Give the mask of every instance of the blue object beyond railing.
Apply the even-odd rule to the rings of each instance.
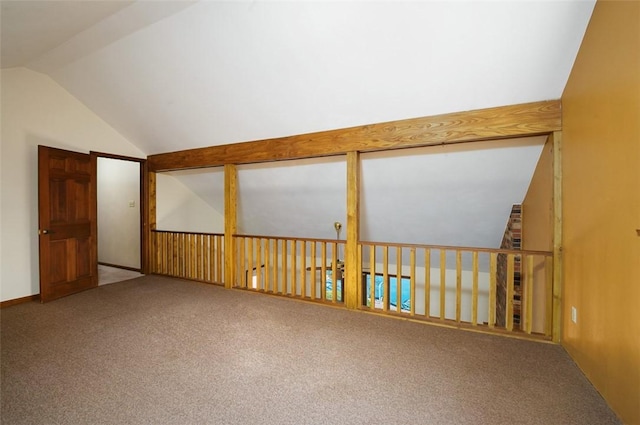
[[[401,286],[400,290],[401,310],[405,311],[409,311],[411,306],[410,287],[410,278],[401,277]],[[388,292],[389,296],[389,305],[397,309],[398,300],[397,287],[397,276],[389,276],[388,279],[389,288]],[[383,302],[384,290],[384,275],[375,275],[375,302]],[[371,277],[370,273],[365,273],[365,283],[367,302],[367,306],[371,308],[371,302],[370,295],[371,291],[370,287]]]

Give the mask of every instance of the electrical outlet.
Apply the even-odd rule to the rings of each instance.
[[[572,306],[571,309],[571,319],[573,323],[577,323],[577,311],[576,307]]]
[[[135,206],[135,202],[134,200],[130,200],[128,204],[130,208],[134,208]]]

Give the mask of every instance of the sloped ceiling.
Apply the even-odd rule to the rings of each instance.
[[[21,32],[32,42],[44,39],[41,28],[29,23],[59,7],[59,17],[70,2],[35,2],[49,5],[42,11],[22,9],[32,2],[2,1],[2,33],[3,67],[21,65],[46,73],[147,154],[291,135],[436,114],[560,98],[594,6],[595,1],[399,2],[338,1],[302,2],[134,1],[109,6],[99,2],[75,2],[88,10],[93,3],[100,11],[78,13],[75,24],[61,19],[55,42],[31,47],[31,53],[5,63],[4,53],[19,50],[21,37],[9,36]],[[484,224],[493,210],[507,211],[511,204],[521,202],[532,171],[531,166],[500,168],[509,152],[465,160],[465,172],[446,180],[440,175],[436,189],[429,178],[422,182],[389,159],[383,167],[389,176],[383,182],[371,177],[364,181],[365,227],[390,214],[379,201],[397,188],[413,188],[418,199],[437,199],[437,193],[452,193],[457,186],[465,186],[467,194],[481,194],[480,185],[493,186],[491,193],[499,192],[504,182],[521,182],[514,194],[497,209],[494,197],[474,201],[473,207]],[[303,199],[311,182],[329,185],[336,173],[309,167],[289,167],[298,174],[288,178],[287,199]],[[278,221],[255,215],[249,200],[242,200],[240,221],[257,233],[291,234]],[[286,228],[314,233],[313,222],[329,228],[336,219],[318,215],[318,206],[287,220]],[[459,223],[470,218],[450,209],[433,210],[440,201],[415,209],[440,218],[441,227],[454,227],[441,220]],[[284,182],[260,177],[256,193],[271,193]],[[405,216],[405,228],[423,229],[421,213]],[[501,235],[477,236],[474,245],[493,246]],[[483,173],[501,168],[502,180],[482,179]],[[420,241],[447,244],[462,243],[444,235],[442,239]],[[507,215],[503,215],[487,228],[504,228]],[[344,180],[325,192],[341,193]],[[335,201],[327,195],[317,205],[334,205]],[[541,148],[529,151],[534,165]],[[261,197],[257,205],[266,206],[272,198]],[[191,174],[191,186],[197,191],[196,176]],[[375,200],[375,214],[368,200]]]

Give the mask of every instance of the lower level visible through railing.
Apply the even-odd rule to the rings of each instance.
[[[151,235],[152,258],[151,269],[153,273],[189,279],[211,283],[224,284],[224,235],[218,234],[152,230]]]

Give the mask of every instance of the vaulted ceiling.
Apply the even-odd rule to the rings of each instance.
[[[560,98],[589,20],[595,1],[429,1],[419,2],[319,1],[283,2],[261,1],[119,1],[2,1],[2,67],[23,66],[47,74],[146,154],[263,139],[444,113]],[[406,153],[413,160],[386,158],[382,164],[375,155],[364,158],[364,224],[393,219],[393,234],[375,234],[375,239],[386,239],[402,230],[416,228],[425,239],[456,224],[479,218],[487,229],[503,229],[510,205],[522,201],[541,148],[541,140],[476,149],[476,158],[459,151]],[[334,177],[339,163],[318,161],[316,166],[289,167],[287,172],[298,172],[284,181],[256,169],[241,171],[240,184],[263,195],[245,199],[240,224],[253,232],[292,234],[286,230],[315,233],[313,222],[329,229],[334,221],[344,219],[344,206],[331,196],[344,193],[343,180]],[[328,194],[313,194],[316,207],[300,210],[277,229],[280,218],[263,216],[276,198],[303,199],[320,183]],[[501,236],[472,231],[468,244],[494,246]],[[437,240],[419,240],[426,243],[462,244],[461,237],[447,231]],[[201,190],[193,175],[180,177],[197,192]],[[468,206],[456,205],[457,198],[471,199]],[[473,218],[461,211],[473,207]],[[217,209],[221,208],[216,200],[209,201]],[[328,205],[337,208],[320,213]]]

